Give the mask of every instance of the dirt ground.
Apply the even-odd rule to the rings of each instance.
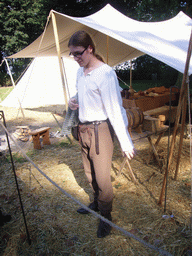
[[[73,198],[88,206],[92,192],[86,181],[83,169],[79,144],[75,140],[71,145],[66,138],[57,136],[64,119],[62,109],[48,109],[44,108],[24,110],[24,117],[18,109],[0,107],[4,112],[7,128],[10,134],[13,135],[17,126],[28,126],[31,130],[46,126],[50,127],[50,137],[51,145],[44,145],[41,150],[34,150],[31,138],[26,142],[15,139],[16,143],[20,146],[25,154],[30,158],[30,162],[23,157],[17,145],[11,142],[11,147],[17,179],[25,214],[28,236],[24,222],[9,154],[4,130],[0,125],[0,135],[1,141],[0,150],[1,154],[0,159],[0,205],[4,214],[11,214],[11,221],[0,227],[0,256],[27,255],[49,256],[58,255],[69,255],[98,256],[112,255],[116,256],[141,255],[192,255],[191,237],[192,233],[190,228],[191,208],[191,179],[190,142],[189,135],[184,138],[178,177],[176,181],[173,179],[175,171],[179,139],[178,137],[174,153],[173,162],[169,173],[166,194],[166,200],[164,199],[161,206],[158,204],[162,187],[164,172],[166,166],[168,138],[167,134],[162,138],[158,147],[158,152],[163,165],[162,173],[153,158],[147,166],[146,162],[150,149],[147,139],[143,139],[134,144],[138,154],[130,162],[138,184],[133,183],[127,166],[123,169],[122,174],[118,175],[123,159],[118,141],[115,139],[111,176],[114,193],[114,199],[112,215],[113,223],[121,229],[113,227],[110,235],[103,239],[96,238],[96,233],[99,219],[93,215],[80,215],[75,211],[80,207]],[[43,172],[61,188],[67,193],[65,194],[44,177],[37,168]]]

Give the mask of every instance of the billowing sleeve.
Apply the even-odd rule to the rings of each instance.
[[[122,98],[120,92],[119,83],[115,72],[112,68],[105,72],[105,73],[99,88],[103,103],[106,113],[111,123],[121,146],[123,152],[128,151],[129,151],[134,148],[130,135],[128,131],[128,122],[126,112],[122,104]]]

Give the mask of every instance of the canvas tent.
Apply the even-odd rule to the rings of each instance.
[[[51,10],[44,33],[30,45],[21,51],[9,57],[12,58],[20,58],[42,56],[57,56],[58,52],[55,35],[58,36],[59,49],[61,56],[68,57],[69,51],[67,45],[69,39],[74,32],[78,30],[83,29],[90,33],[96,44],[97,51],[111,67],[123,62],[145,54],[147,54],[163,62],[181,72],[184,73],[186,59],[192,25],[192,20],[182,12],[173,18],[162,22],[141,22],[131,19],[119,12],[111,6],[108,3],[103,9],[87,17],[79,18],[68,16]],[[190,63],[189,74],[192,74],[192,66]],[[57,27],[54,30],[54,22]]]
[[[64,105],[65,103],[62,81],[61,80],[58,57],[38,57],[33,60],[31,64],[18,82],[16,86],[12,91],[0,105],[11,107],[15,107],[19,108],[21,104],[22,108],[34,108],[42,106],[53,105]],[[75,84],[76,80],[76,73],[78,68],[78,64],[72,60],[68,59],[63,60],[66,72],[67,79],[67,83],[69,88],[68,95],[73,96],[76,92],[76,88]]]
[[[133,20],[122,14],[108,4],[106,6],[96,13],[86,17],[78,18],[65,15],[52,10],[49,15],[44,31],[41,36],[23,50],[9,57],[10,58],[29,58],[58,56],[61,79],[63,85],[64,91],[65,102],[67,102],[67,87],[64,80],[62,63],[61,62],[61,57],[69,58],[69,50],[67,45],[70,37],[76,30],[86,30],[92,37],[96,45],[97,53],[101,55],[110,66],[113,66],[142,55],[147,54],[163,62],[179,71],[179,72],[184,73],[192,25],[192,20],[182,12],[173,18],[162,22],[141,22]],[[190,62],[188,72],[189,76],[192,72],[192,62]]]

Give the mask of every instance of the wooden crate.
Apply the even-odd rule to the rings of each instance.
[[[167,92],[163,94],[161,94],[158,96],[149,97],[151,96],[142,96],[136,99],[124,99],[123,97],[123,106],[125,109],[129,108],[133,108],[137,107],[141,109],[142,112],[149,110],[161,107],[165,105],[167,103],[169,103],[170,99],[170,94],[171,93]],[[177,100],[178,98],[178,94],[172,94],[172,101]]]
[[[170,109],[170,107],[168,106],[164,106],[162,107],[161,107],[143,112],[144,117],[143,124],[143,130],[154,132],[156,132],[160,130],[164,125],[165,122],[170,119],[170,123],[174,123],[177,110],[177,107],[173,106],[171,108],[171,113],[169,113]]]

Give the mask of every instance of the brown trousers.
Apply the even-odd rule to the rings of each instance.
[[[107,214],[112,211],[113,190],[111,180],[111,169],[113,150],[113,141],[114,133],[112,127],[106,122],[102,122],[104,123],[99,124],[98,128],[99,144],[99,154],[96,154],[95,138],[94,125],[92,124],[81,124],[79,127],[79,132],[80,140],[82,148],[82,155],[83,163],[86,175],[90,185],[93,189],[94,193],[94,200],[97,200],[99,209],[103,215]]]

